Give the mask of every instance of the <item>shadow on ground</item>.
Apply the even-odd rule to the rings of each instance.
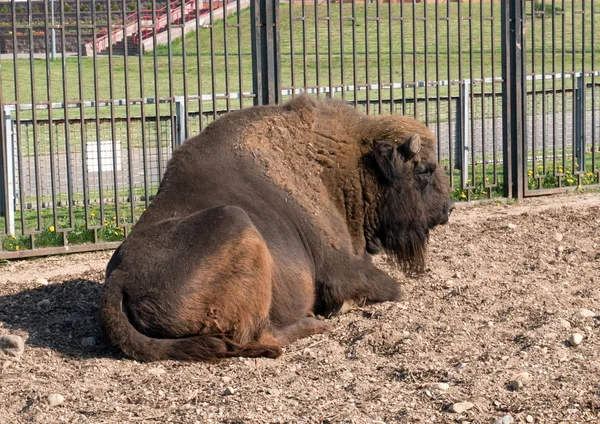
[[[48,348],[70,357],[111,357],[120,356],[118,350],[111,346],[108,341],[101,333],[99,321],[99,310],[101,286],[99,282],[82,279],[73,279],[58,283],[24,290],[14,294],[0,296],[0,320],[9,331],[13,329],[23,330],[29,334],[26,345]],[[82,339],[94,337],[95,345],[82,345]]]

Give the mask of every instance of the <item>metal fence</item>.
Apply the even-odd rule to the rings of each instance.
[[[116,247],[152,199],[174,147],[198,132],[221,114],[256,104],[280,103],[304,91],[318,96],[339,97],[370,114],[407,114],[423,121],[438,135],[437,155],[449,178],[455,200],[545,194],[599,183],[600,108],[596,99],[600,86],[595,27],[600,21],[600,0],[505,0],[486,2],[422,2],[267,0],[200,1],[186,0],[45,1],[10,2],[6,12],[13,19],[0,21],[0,40],[10,40],[14,53],[0,57],[0,168],[0,259],[72,251]],[[23,19],[33,11],[47,19]]]

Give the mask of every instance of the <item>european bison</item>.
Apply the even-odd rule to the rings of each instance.
[[[340,102],[300,96],[281,106],[255,107],[225,115],[207,127],[200,135],[190,139],[174,152],[156,197],[108,263],[101,307],[102,323],[106,335],[128,355],[142,361],[169,359],[208,360],[237,356],[275,358],[282,353],[281,347],[299,338],[326,331],[329,326],[314,315],[331,316],[345,311],[349,305],[365,302],[395,301],[401,296],[398,283],[371,263],[370,254],[386,251],[402,268],[422,270],[429,229],[447,222],[452,209],[447,178],[434,157],[434,136],[425,125],[411,118],[399,116],[366,116]]]

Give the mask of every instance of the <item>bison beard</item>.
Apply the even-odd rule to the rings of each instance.
[[[372,264],[369,255],[384,251],[404,270],[423,271],[429,229],[447,222],[451,207],[447,178],[434,159],[434,135],[420,122],[402,116],[368,117],[338,101],[319,101],[303,95],[281,106],[257,107],[231,113],[210,124],[200,135],[188,140],[174,152],[156,197],[108,263],[101,307],[102,325],[107,336],[129,356],[146,361],[169,359],[210,361],[235,356],[278,357],[282,347],[299,338],[326,331],[329,325],[314,318],[315,313],[328,316],[346,311],[352,304],[398,300],[400,293],[399,284]]]

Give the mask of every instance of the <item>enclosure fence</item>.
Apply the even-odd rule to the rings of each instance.
[[[528,197],[599,185],[600,81],[596,27],[600,22],[600,0],[411,1],[303,0],[209,0],[68,0],[12,2],[0,4],[0,259],[118,247],[153,198],[174,149],[224,113],[254,105],[281,103],[301,93],[342,99],[368,114],[404,114],[425,122],[437,136],[436,157],[447,174],[455,201],[502,197]]]

